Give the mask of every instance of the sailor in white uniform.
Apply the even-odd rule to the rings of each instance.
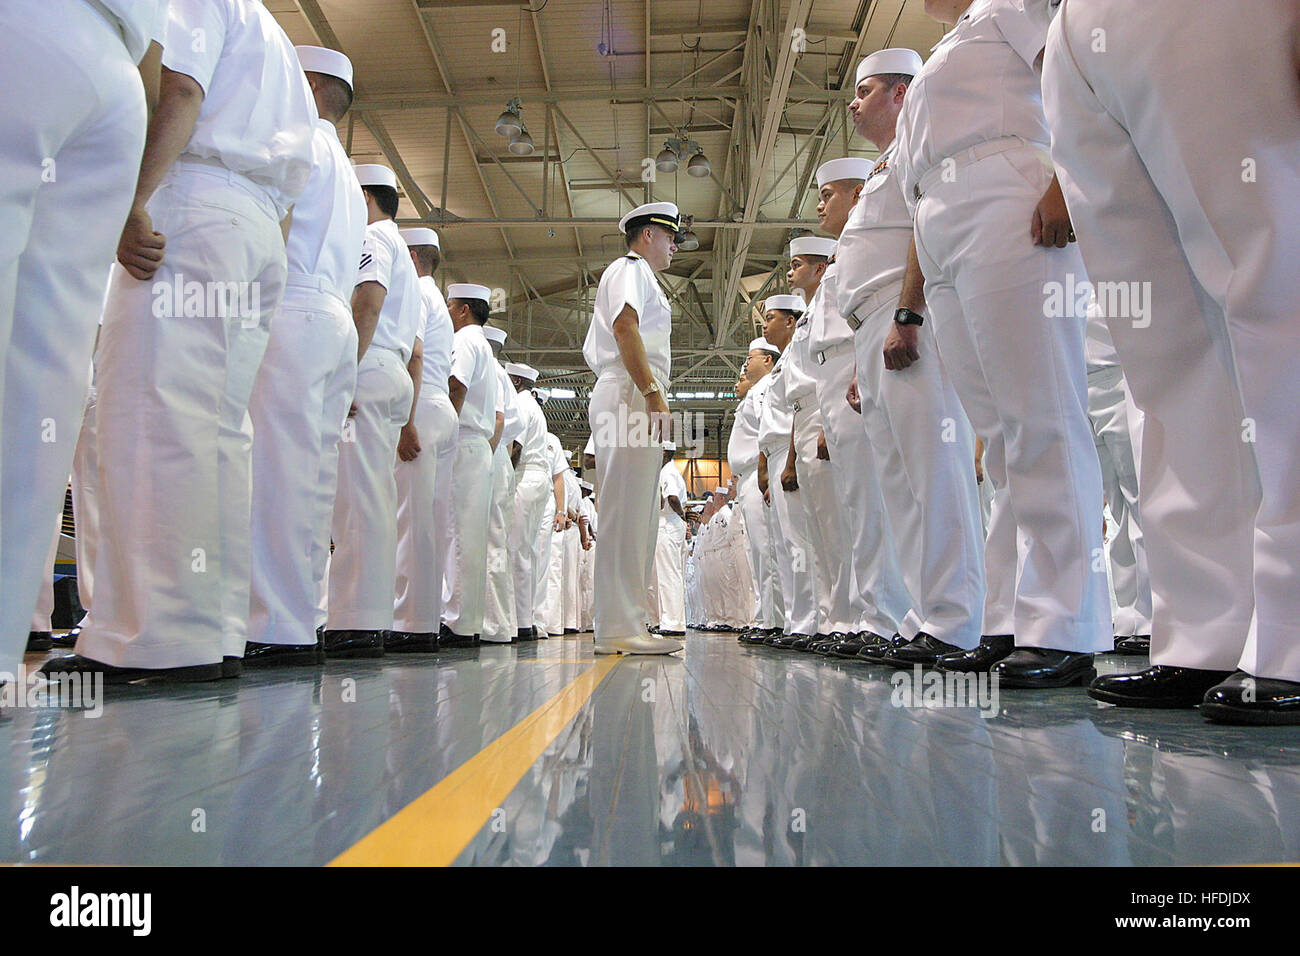
[[[992,667],[1004,687],[1054,687],[1089,681],[1095,676],[1092,654],[1113,649],[1104,563],[1093,560],[1102,554],[1100,471],[1088,419],[1083,315],[1053,314],[1050,291],[1085,275],[1048,152],[1049,137],[1035,64],[1042,48],[1046,20],[1037,18],[1039,4],[1022,0],[980,0],[963,13],[967,0],[930,0],[926,12],[955,26],[937,45],[909,88],[898,120],[895,159],[905,197],[913,210],[916,263],[910,264],[896,322],[932,321],[939,353],[970,420],[986,444],[987,475],[998,489],[986,552],[987,588],[995,595],[994,576],[1013,576],[1017,587],[1009,619],[985,620],[984,634],[1014,634],[1015,650]],[[1016,533],[998,535],[1008,507]],[[993,549],[1000,542],[1016,546],[1016,555]]]
[[[580,479],[572,468],[567,468],[564,473],[565,507],[566,526],[561,535],[561,565],[560,618],[562,633],[571,634],[579,632],[580,602],[579,566],[582,551],[579,507],[581,499]]]
[[[171,0],[164,49],[159,108],[153,113],[134,212],[129,216],[119,255],[132,269],[114,268],[97,355],[101,533],[97,557],[95,611],[77,643],[79,662],[51,661],[50,670],[103,669],[109,682],[147,676],[179,680],[205,680],[238,675],[248,633],[251,572],[250,533],[251,428],[246,410],[287,277],[285,234],[290,210],[311,177],[315,110],[310,89],[285,32],[261,3],[250,0]],[[160,234],[165,241],[164,257],[151,276],[139,266]],[[105,153],[97,153],[90,180],[99,191]],[[76,355],[76,377],[84,375],[87,355]],[[85,228],[85,208],[77,210],[79,229]]]
[[[16,675],[38,592],[51,585],[44,581],[49,527],[60,512],[86,394],[86,378],[106,275],[128,214],[144,223],[146,194],[135,193],[146,129],[146,88],[151,103],[157,100],[160,49],[167,15],[167,0],[55,0],[39,3],[6,3],[0,10],[0,65],[4,94],[0,107],[0,219],[6,236],[0,252],[0,378],[4,420],[0,424],[0,674]],[[149,275],[161,257],[163,240],[150,232]]]
[[[971,650],[981,643],[985,592],[982,530],[973,468],[974,436],[936,348],[932,326],[900,326],[893,321],[911,243],[912,225],[894,163],[894,128],[912,77],[921,69],[920,56],[910,49],[885,49],[872,54],[860,63],[851,111],[858,133],[876,146],[879,154],[845,216],[844,197],[838,189],[827,204],[828,230],[838,234],[836,289],[838,313],[854,332],[857,392],[862,406],[858,426],[871,441],[873,463],[905,583],[919,621],[919,632],[906,646],[856,650],[868,660],[873,652],[894,665],[934,664],[942,656]],[[997,647],[960,666],[985,670],[1013,649],[1009,636],[987,641]]]
[[[580,529],[582,533],[582,553],[580,557],[580,604],[581,610],[579,627],[580,631],[590,631],[594,620],[594,544],[597,531],[598,517],[594,488],[591,482],[582,479],[580,486],[582,497],[579,506],[580,516]]]
[[[567,523],[565,496],[564,473],[569,469],[569,460],[558,437],[549,431],[546,436],[548,463],[551,479],[539,527],[537,578],[535,596],[536,633],[541,640],[562,633],[562,618],[560,591],[562,572],[561,542],[559,537]]]
[[[498,359],[508,335],[503,328],[485,325],[484,333],[492,349],[498,386],[498,410],[503,414],[503,428],[492,459],[490,520],[487,530],[487,586],[482,640],[491,643],[514,643],[517,634],[516,607],[511,560],[508,548],[508,539],[514,515],[514,499],[517,479],[515,465],[521,449],[519,442],[524,429],[514,385]]]
[[[482,329],[490,315],[490,289],[480,284],[449,284],[446,297],[455,330],[449,386],[450,398],[459,415],[458,447],[453,473],[452,509],[448,560],[444,580],[444,610],[440,646],[455,647],[478,646],[483,627],[487,581],[487,532],[490,517],[492,486],[492,457],[504,428],[504,414],[498,410],[498,365]]]
[[[446,302],[433,276],[441,260],[440,238],[435,231],[424,227],[400,230],[417,276],[422,318],[420,383],[409,419],[403,426],[398,444],[395,477],[398,493],[394,617],[392,632],[385,638],[385,650],[400,653],[436,652],[442,612],[442,585],[447,548],[446,526],[458,427],[457,414],[448,393],[454,330]]]
[[[1055,18],[1046,47],[1043,87],[1062,183],[1083,252],[1134,400],[1145,416],[1137,472],[1153,603],[1150,669],[1123,681],[1101,677],[1089,691],[1101,700],[1139,706],[1192,706],[1214,721],[1285,724],[1300,721],[1300,485],[1296,480],[1300,419],[1295,412],[1300,369],[1300,272],[1293,261],[1300,244],[1300,50],[1300,7],[1292,0],[1261,0],[1245,5],[1216,0],[1189,10],[1168,0],[1130,4],[1066,0]],[[1233,79],[1249,70],[1249,96]],[[1096,37],[1105,37],[1106,54],[1099,55]]]
[[[541,526],[547,501],[553,502],[553,484],[546,438],[547,434],[545,418],[531,390],[538,377],[537,370],[523,363],[508,363],[505,368],[515,391],[522,431],[518,440],[520,447],[512,522],[509,541],[515,603],[516,640],[536,640],[537,567],[542,558],[538,551],[541,540],[538,530]]]
[[[785,611],[776,559],[775,540],[775,516],[764,500],[759,484],[758,467],[758,434],[764,400],[772,381],[769,375],[781,351],[762,337],[751,340],[737,391],[740,398],[728,441],[728,463],[737,482],[737,504],[745,525],[751,573],[757,591],[758,613],[756,627],[744,629],[738,639],[744,643],[758,643],[783,631]]]
[[[288,273],[284,298],[274,320],[267,349],[255,381],[249,408],[254,431],[252,466],[252,571],[249,637],[244,654],[244,666],[313,664],[324,660],[317,650],[317,605],[326,570],[329,524],[337,482],[338,442],[355,387],[357,338],[349,300],[356,283],[368,216],[361,189],[336,129],[352,102],[352,64],[341,52],[303,45],[295,50],[311,87],[319,116],[312,134],[313,167],[309,183],[296,204],[286,246]]]
[[[683,508],[688,496],[685,480],[680,470],[673,460],[677,444],[668,440],[663,447],[663,464],[659,477],[660,506],[655,558],[659,615],[658,626],[660,635],[670,637],[685,636],[685,597],[682,559],[685,535],[685,517]]]
[[[670,378],[672,312],[654,274],[668,267],[677,248],[681,216],[672,202],[640,205],[618,223],[629,251],[603,272],[583,351],[587,365],[598,376],[589,403],[589,419],[595,441],[597,471],[602,492],[602,532],[597,541],[594,626],[597,653],[673,653],[684,646],[677,640],[649,635],[644,625],[645,599],[651,573],[658,520],[656,489],[661,462],[661,441],[668,436],[668,408],[664,390]]]
[[[422,375],[423,306],[415,267],[394,219],[398,205],[395,174],[383,165],[359,165],[355,170],[366,199],[368,218],[357,285],[352,296],[352,311],[358,337],[358,368],[354,402],[339,445],[338,486],[332,522],[333,553],[328,578],[328,616],[322,639],[327,657],[381,657],[394,624],[398,499],[395,467],[403,426],[409,421]]]

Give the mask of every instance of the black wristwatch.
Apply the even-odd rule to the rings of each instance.
[[[921,326],[924,322],[924,315],[909,309],[900,307],[896,311],[894,317],[894,322],[900,325],[908,325]]]

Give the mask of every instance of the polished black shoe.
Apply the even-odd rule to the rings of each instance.
[[[909,639],[903,637],[896,632],[890,639],[883,639],[878,643],[865,645],[854,655],[854,659],[874,664],[884,664],[886,657],[899,648],[909,643]]]
[[[520,642],[533,641],[537,640],[536,639],[534,628],[530,627],[528,628],[517,628],[516,641]]]
[[[659,636],[668,637],[681,637],[685,636],[685,630],[666,630],[661,628],[660,630],[656,632]]]
[[[49,678],[57,679],[57,675],[68,674],[90,675],[102,672],[105,684],[122,684],[147,679],[170,682],[202,682],[219,680],[223,676],[221,663],[179,667],[151,669],[128,667],[117,667],[77,655],[48,660],[40,669],[40,673]]]
[[[431,632],[421,632],[385,631],[384,646],[385,653],[432,653],[437,651],[439,646],[438,636]]]
[[[233,679],[238,678],[242,675],[243,665],[242,659],[238,657],[228,655],[223,657],[221,665],[221,679]]]
[[[844,659],[856,658],[859,651],[866,647],[873,647],[881,644],[886,640],[879,635],[869,631],[865,631],[852,635],[846,636],[844,640],[832,644],[824,651],[831,656]]]
[[[269,644],[259,642],[247,641],[243,658],[244,666],[249,667],[307,666],[318,664],[323,661],[319,644],[301,645]]]
[[[999,680],[1000,686],[1010,688],[1036,689],[1064,687],[1079,684],[1086,686],[1097,676],[1092,653],[1078,653],[1032,647],[1019,647],[993,667],[990,672]]]
[[[820,637],[809,644],[807,650],[812,653],[824,655],[828,653],[831,647],[840,642],[838,638],[832,639],[835,635],[827,635],[824,637]]]
[[[801,635],[789,643],[789,649],[800,651],[807,651],[812,643],[828,639],[829,635],[817,634],[819,635]]]
[[[961,651],[959,647],[939,640],[926,632],[919,632],[911,641],[889,652],[882,658],[882,662],[898,668],[910,668],[916,665],[933,666],[940,656]]]
[[[738,642],[750,645],[759,645],[764,644],[768,637],[781,633],[776,629],[755,628],[746,633],[742,633],[738,638]]]
[[[52,633],[48,631],[30,631],[25,651],[28,652],[41,652],[50,650],[53,646]]]
[[[1087,692],[1093,699],[1120,706],[1151,708],[1190,708],[1199,705],[1209,690],[1231,676],[1231,672],[1206,670],[1173,666],[1157,665],[1135,673],[1110,674],[1096,678],[1089,686]]]
[[[74,648],[81,632],[81,626],[77,625],[64,634],[60,635],[52,635],[51,642],[53,647],[69,649]]]
[[[461,635],[454,632],[445,623],[441,628],[438,640],[439,648],[463,648],[476,647],[480,644],[478,635]]]
[[[322,643],[327,659],[375,658],[384,656],[384,640],[386,632],[382,630],[324,630],[322,634]]]
[[[1300,683],[1270,678],[1257,678],[1239,670],[1207,691],[1200,706],[1201,714],[1212,721],[1219,723],[1257,725],[1289,725],[1300,724]]]
[[[1123,637],[1115,636],[1114,653],[1127,656],[1146,656],[1150,654],[1150,635],[1136,635]]]
[[[977,647],[969,650],[960,650],[938,657],[933,665],[939,670],[961,672],[987,672],[996,664],[1014,651],[1014,635],[984,635]]]
[[[811,639],[811,635],[804,634],[799,632],[795,632],[790,634],[783,634],[768,642],[769,646],[785,650],[790,650],[794,648],[795,643],[801,639]]]

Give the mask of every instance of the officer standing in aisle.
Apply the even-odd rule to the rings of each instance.
[[[597,653],[672,653],[683,648],[679,641],[647,634],[644,617],[658,523],[656,489],[661,460],[661,441],[668,437],[668,407],[664,391],[670,375],[672,311],[654,276],[670,266],[681,226],[677,205],[663,202],[641,205],[624,216],[619,224],[629,251],[603,272],[583,351],[589,368],[598,376],[588,406],[601,493],[602,531],[597,540],[594,627]]]
[[[400,230],[416,274],[422,309],[420,384],[410,415],[399,436],[395,474],[398,496],[393,631],[384,639],[387,652],[436,652],[442,612],[442,585],[446,552],[445,507],[439,508],[450,492],[457,430],[457,416],[448,394],[453,334],[452,322],[443,296],[433,276],[441,260],[440,238],[434,230],[425,227]]]
[[[352,311],[358,337],[358,370],[353,410],[339,446],[339,477],[332,524],[333,553],[328,580],[328,614],[323,640],[326,657],[382,657],[394,623],[398,499],[395,466],[403,426],[409,421],[422,376],[422,300],[414,265],[394,220],[399,205],[394,172],[381,165],[359,165],[355,170],[365,196],[369,221],[364,240],[357,285],[352,296]]]
[[[332,505],[337,484],[338,442],[355,385],[357,341],[349,300],[355,286],[367,224],[366,201],[335,129],[352,104],[352,63],[338,51],[303,45],[295,51],[311,88],[318,113],[313,132],[313,168],[308,184],[295,206],[286,248],[289,267],[284,298],[272,326],[268,346],[255,380],[249,410],[254,430],[252,466],[252,569],[249,638],[244,653],[244,665],[310,665],[324,660],[317,650],[317,604],[328,552],[328,523],[318,505],[327,500]]]

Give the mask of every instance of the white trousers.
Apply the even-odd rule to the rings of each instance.
[[[854,608],[851,553],[845,539],[845,510],[838,499],[831,462],[817,458],[818,437],[822,429],[822,420],[815,396],[810,395],[794,417],[794,437],[797,459],[796,467],[799,489],[794,493],[803,503],[807,541],[813,552],[807,561],[814,568],[814,586],[819,608],[816,633],[852,632],[857,630],[858,611],[865,613],[865,608]]]
[[[346,421],[339,447],[337,491],[333,513],[332,536],[335,548],[329,568],[327,629],[332,630],[389,630],[393,629],[397,538],[397,488],[394,468],[400,429],[409,416],[414,385],[399,352],[370,346],[358,364],[355,398],[356,414]]]
[[[776,518],[776,555],[785,609],[785,633],[816,634],[819,608],[814,579],[813,549],[809,543],[803,500],[799,492],[786,492],[781,488],[780,477],[784,469],[788,451],[786,445],[774,445],[764,451],[767,456],[768,480],[770,507]]]
[[[646,402],[629,376],[619,369],[601,374],[590,395],[589,420],[595,442],[597,471],[602,492],[599,535],[596,544],[594,629],[596,641],[638,636],[645,634],[646,595],[651,575],[658,524],[658,477],[662,464],[662,447],[658,442],[646,440],[632,428],[625,432],[618,423],[646,416]]]
[[[683,559],[683,551],[685,536],[685,524],[674,514],[671,518],[660,517],[656,544],[655,559],[658,598],[659,626],[664,630],[685,631],[685,589]]]
[[[581,612],[579,629],[585,632],[591,630],[594,618],[594,541],[590,547],[581,551],[580,558],[580,602]]]
[[[1293,260],[1300,243],[1300,91],[1296,45],[1300,11],[1292,0],[1258,0],[1248,8],[1220,0],[1199,4],[1193,18],[1169,0],[1133,5],[1098,0],[1064,5],[1050,31],[1043,91],[1062,183],[1093,282],[1147,283],[1148,315],[1106,315],[1135,402],[1145,414],[1139,468],[1141,511],[1153,598],[1152,663],[1215,669],[1239,668],[1255,676],[1300,681],[1300,594],[1294,579],[1300,563],[1300,487],[1295,480],[1300,424],[1295,409],[1300,370],[1300,273]],[[1239,73],[1243,56],[1249,59],[1253,95],[1243,98],[1196,78]],[[1096,29],[1108,39],[1105,57],[1091,53]],[[1204,148],[1210,135],[1226,149]]]
[[[1145,549],[1139,518],[1137,474],[1129,425],[1129,406],[1122,367],[1114,366],[1089,372],[1089,409],[1102,475],[1104,493],[1116,525],[1115,532],[1106,545],[1117,606],[1114,615],[1114,631],[1117,636],[1149,635],[1151,628],[1151,596]]]
[[[546,490],[542,497],[541,519],[536,530],[536,560],[534,564],[534,625],[541,636],[549,633],[547,615],[547,600],[549,596],[550,569],[551,563],[555,508],[553,485],[553,478],[548,474],[546,481]]]
[[[398,459],[395,468],[398,499],[397,515],[396,594],[394,605],[394,630],[419,634],[438,633],[442,615],[442,587],[447,540],[438,534],[436,496],[449,445],[454,447],[458,430],[458,417],[446,392],[436,389],[422,389],[416,405],[414,422],[422,450],[414,460],[408,462]]]
[[[534,626],[536,621],[537,577],[536,571],[542,555],[538,548],[543,544],[540,528],[548,497],[553,509],[553,485],[547,468],[529,467],[522,471],[515,491],[513,519],[509,541],[509,546],[514,582],[513,587],[517,628],[525,629]],[[549,539],[544,543],[549,547]]]
[[[333,470],[334,484],[324,490],[320,486],[326,455],[336,456],[341,422],[332,420],[339,408],[331,406],[330,386],[342,367],[354,366],[357,339],[349,305],[335,294],[305,287],[303,278],[290,277],[253,389],[249,410],[253,426],[251,531],[252,571],[249,641],[269,644],[314,645],[319,584],[317,573],[318,493],[324,492],[332,503],[337,480],[336,466]]]
[[[856,370],[854,342],[849,343],[817,368],[817,398],[831,461],[832,482],[844,521],[842,537],[850,575],[851,631],[869,630],[886,637],[891,637],[914,606],[900,567],[898,541],[885,509],[880,483],[888,479],[880,475],[875,452],[863,426],[862,417],[849,406],[845,395]]]
[[[486,562],[487,576],[484,623],[482,629],[482,639],[489,642],[508,643],[514,639],[517,631],[514,585],[509,548],[509,538],[514,508],[515,470],[510,460],[508,445],[503,440],[492,457],[492,488]]]
[[[963,166],[953,182],[941,182],[923,197],[916,211],[915,239],[939,353],[970,420],[994,459],[1001,457],[1005,468],[1006,508],[1014,522],[1017,547],[1014,632],[1017,645],[1077,652],[1102,652],[1113,647],[1104,563],[1094,560],[1102,555],[1100,471],[1088,419],[1083,317],[1048,315],[1048,290],[1086,279],[1078,249],[1032,246],[1029,229],[1034,210],[1052,180],[1051,164],[1040,149],[1026,145]],[[995,496],[993,524],[998,524],[999,503]],[[997,487],[999,468],[989,467]],[[995,557],[986,550],[990,572]]]
[[[61,510],[85,396],[86,380],[105,280],[131,201],[144,143],[146,112],[140,75],[117,34],[102,15],[80,0],[52,0],[37,4],[4,4],[0,9],[0,68],[5,80],[0,110],[0,346],[0,394],[4,403],[0,428],[0,671],[14,673],[23,652],[44,569],[50,525]]]
[[[54,570],[62,531],[61,515],[48,549],[34,613],[29,630],[39,632],[51,631],[52,617],[55,607],[55,601],[53,587]]]
[[[784,624],[784,605],[775,555],[772,510],[764,503],[755,469],[738,483],[738,508],[745,526],[747,547],[758,607],[758,624],[764,628],[781,628]]]
[[[489,439],[478,432],[461,428],[458,437],[458,448],[453,473],[453,486],[448,560],[445,574],[443,622],[455,633],[465,637],[481,635],[483,630],[487,581],[487,552],[492,490],[492,451]]]
[[[867,318],[855,335],[856,366],[863,413],[858,424],[871,441],[873,462],[905,580],[921,629],[942,641],[965,649],[978,645],[982,632],[985,593],[983,533],[974,470],[974,436],[936,348],[932,327],[927,323],[917,331],[921,359],[904,370],[886,370],[882,346],[893,324],[894,301],[888,301]]]
[[[242,656],[248,631],[251,574],[250,503],[252,429],[247,408],[287,275],[284,244],[276,211],[261,189],[217,168],[177,163],[148,203],[154,227],[167,238],[166,257],[152,282],[140,282],[114,266],[98,350],[100,541],[97,557],[95,611],[77,644],[78,653],[113,665],[156,668],[215,664],[225,656]],[[237,289],[237,301],[213,302],[213,289]]]
[[[540,614],[546,634],[559,635],[563,633],[563,579],[565,540],[565,531],[552,531],[546,538],[546,572],[543,584],[544,591],[540,609]]]
[[[751,573],[744,522],[739,509],[733,505],[732,519],[729,523],[725,551],[723,556],[727,585],[726,595],[727,599],[724,623],[733,628],[742,629],[754,623],[757,613],[753,578]]]
[[[94,569],[99,535],[99,512],[97,490],[98,453],[97,446],[97,390],[92,386],[88,392],[84,416],[73,459],[71,481],[75,535],[77,588],[79,601],[87,613],[91,609],[93,600]]]
[[[579,528],[575,523],[563,532],[563,566],[561,591],[562,603],[562,614],[561,623],[564,630],[578,630],[580,617],[579,604],[579,565],[581,549],[581,537]]]

